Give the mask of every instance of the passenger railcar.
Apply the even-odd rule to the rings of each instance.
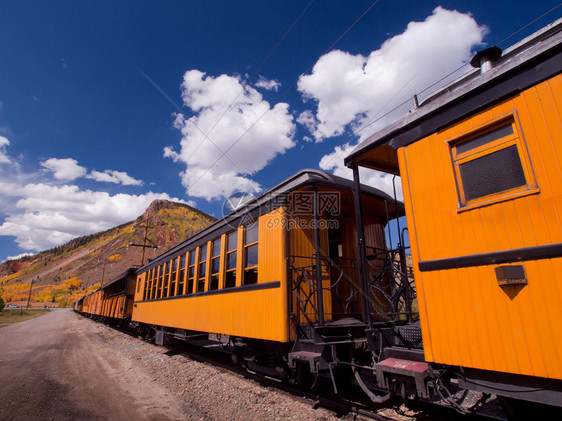
[[[314,170],[304,170],[158,257],[139,269],[132,321],[143,331],[152,330],[160,344],[176,339],[186,340],[208,338],[208,334],[221,335],[233,347],[233,354],[251,370],[257,370],[277,378],[288,376],[286,358],[288,353],[291,359],[289,367],[296,369],[298,358],[311,357],[317,364],[325,346],[308,346],[303,343],[312,339],[303,326],[335,326],[340,333],[349,325],[355,330],[365,316],[363,302],[366,298],[362,292],[356,260],[353,184],[348,180]],[[385,250],[379,258],[386,259],[385,226],[389,219],[403,215],[402,205],[380,191],[363,186],[360,195],[363,201],[372,211],[365,220],[365,242],[374,251]],[[380,314],[387,314],[392,303],[377,298]],[[379,296],[391,289],[390,280],[384,279],[381,283]],[[313,348],[316,353],[305,353]],[[349,337],[345,344],[352,344]]]
[[[78,300],[75,305],[75,310],[84,315],[106,322],[106,323],[119,325],[127,328],[132,316],[134,295],[136,283],[136,272],[137,268],[130,268],[109,281],[97,290],[86,296]]]
[[[562,335],[562,218],[562,23],[561,19],[504,52],[495,47],[476,54],[472,64],[481,67],[428,97],[406,117],[362,142],[344,161],[354,170],[355,182],[359,182],[359,167],[365,167],[401,176],[412,255],[424,349],[424,359],[441,378],[457,378],[461,387],[495,394],[502,397],[562,406]]]

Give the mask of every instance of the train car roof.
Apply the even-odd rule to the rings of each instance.
[[[369,137],[359,144],[344,160],[346,166],[353,168],[359,165],[398,174],[398,163],[390,148],[395,149],[408,145],[490,106],[554,76],[562,72],[562,18],[545,27],[504,51],[499,59],[494,63],[494,67],[482,73],[480,69],[474,69],[429,96],[406,116]],[[376,155],[369,153],[375,148],[379,148]]]
[[[103,286],[99,289],[104,289],[109,286],[118,281],[132,274],[136,274],[136,273],[139,268],[138,266],[136,267],[132,267],[127,269],[107,282],[103,284]]]
[[[352,191],[354,181],[313,169],[304,169],[276,186],[250,201],[240,208],[222,218],[165,252],[150,261],[139,269],[136,273],[142,273],[172,258],[181,254],[193,245],[215,239],[218,233],[230,230],[237,226],[245,224],[246,218],[249,223],[252,218],[256,218],[263,210],[265,206],[274,201],[276,197],[296,190],[302,187],[312,185],[328,187]],[[369,186],[361,185],[362,192],[403,207],[403,203],[395,201],[392,197],[380,190]]]

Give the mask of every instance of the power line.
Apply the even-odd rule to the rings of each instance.
[[[300,77],[280,95],[270,108],[260,115],[257,120],[252,123],[249,128],[244,131],[224,152],[211,166],[192,183],[186,188],[189,189],[194,185],[209,171],[221,160],[223,156],[229,152],[263,117],[280,102],[283,97],[297,84]],[[320,55],[324,55],[334,47],[361,19],[377,4],[379,0],[375,0],[342,34]],[[313,63],[303,72],[300,74],[305,74],[313,67],[315,63]]]
[[[336,147],[340,146],[352,138],[356,136],[365,129],[403,106],[412,100],[411,99],[407,99],[375,120],[372,119],[377,116],[376,115],[370,120],[352,133],[336,144],[310,159],[301,167],[301,169],[305,168],[309,163],[315,160],[320,156],[325,156],[332,151],[335,151]],[[534,23],[548,15],[560,7],[562,3],[561,3],[517,30],[507,37],[495,45],[499,45],[511,38]],[[465,63],[422,90],[417,95],[421,94],[427,91],[471,63]],[[395,94],[379,112],[383,110],[404,88],[408,84],[413,80],[413,78]],[[335,155],[328,162],[329,164],[335,157]],[[275,185],[278,183],[273,183],[270,185]]]
[[[254,72],[249,78],[250,81],[254,79],[257,75],[261,69],[267,62],[282,43],[295,26],[310,7],[315,0],[311,0],[294,22],[292,24],[275,46],[267,56],[260,64]],[[214,129],[223,118],[227,112],[231,109],[234,104],[238,99],[245,91],[245,86],[242,86],[242,88],[237,95],[223,112],[218,118],[197,146],[193,151],[188,159],[195,155],[195,154]]]

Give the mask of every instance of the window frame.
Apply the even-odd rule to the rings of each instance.
[[[457,212],[461,212],[531,194],[535,194],[539,192],[526,143],[522,132],[517,114],[513,112],[484,123],[466,132],[446,140],[449,148],[457,194],[458,203]],[[512,146],[516,148],[526,184],[506,190],[499,191],[467,200],[461,173],[461,165],[500,151],[506,150]],[[513,133],[494,139],[463,152],[458,152],[457,147],[471,140],[501,128],[510,124]]]
[[[199,258],[197,263],[196,282],[196,293],[207,292],[207,276],[209,272],[209,264],[208,260],[209,252],[209,244],[205,243],[198,247],[198,252]],[[202,284],[202,289],[199,288]]]
[[[227,233],[225,239],[225,262],[224,260],[225,273],[224,288],[233,288],[237,287],[236,281],[237,277],[238,265],[238,246],[239,230],[237,229]],[[229,250],[229,245],[230,239],[232,234],[235,234],[235,243],[234,248]],[[229,269],[229,263],[232,255],[234,255],[234,267]],[[234,285],[227,286],[228,279],[233,276],[234,280]]]
[[[177,256],[171,260],[170,277],[170,285],[168,295],[168,297],[173,297],[177,295],[177,289],[178,261],[178,257],[180,256]]]
[[[248,226],[245,226],[244,229],[244,235],[243,258],[243,269],[242,273],[243,277],[242,281],[242,285],[253,285],[259,282],[258,275],[259,277],[259,220],[257,220],[250,225],[249,226],[253,226],[255,225],[258,232],[257,235],[257,240],[251,243],[247,243],[247,234]],[[248,249],[253,246],[257,247],[257,261],[256,265],[251,266],[247,266],[247,257]],[[246,280],[247,276],[247,272],[252,270],[256,270],[256,277],[255,282],[247,283]]]
[[[180,296],[185,294],[186,280],[186,276],[185,278],[186,273],[187,263],[187,253],[178,256],[178,266],[177,291],[177,295]]]
[[[211,291],[218,290],[221,288],[220,281],[221,268],[222,258],[222,237],[218,237],[211,242],[210,252],[209,277],[209,285],[208,290]],[[215,262],[218,262],[218,267],[215,272]],[[218,252],[216,249],[218,245]]]

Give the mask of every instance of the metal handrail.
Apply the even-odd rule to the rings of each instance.
[[[416,299],[411,271],[402,269],[407,268],[404,247],[394,250],[390,250],[366,247],[371,252],[367,254],[370,273],[369,291],[365,291],[360,287],[359,270],[356,259],[346,258],[337,259],[338,263],[326,256],[321,256],[322,284],[317,288],[316,255],[307,256],[289,255],[288,270],[291,288],[289,310],[292,317],[301,316],[309,323],[344,317],[363,319],[362,300],[365,296],[374,311],[368,316],[378,321],[414,320],[418,315],[412,312],[412,301]],[[321,314],[315,300],[319,292],[323,294],[330,293],[331,311],[325,311]],[[297,266],[295,263],[299,258],[306,261]],[[334,306],[339,310],[334,312]]]

